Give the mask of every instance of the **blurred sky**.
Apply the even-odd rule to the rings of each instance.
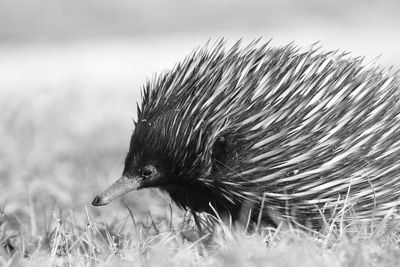
[[[367,38],[374,44],[387,35],[398,38],[396,30],[399,25],[399,2],[395,0],[389,1],[360,0],[348,1],[321,0],[303,1],[284,0],[276,1],[268,0],[264,1],[250,0],[245,1],[235,0],[211,0],[193,1],[171,0],[167,1],[157,0],[136,1],[132,0],[84,0],[0,0],[0,40],[5,41],[18,41],[22,42],[31,41],[66,40],[108,38],[119,36],[145,36],[180,34],[222,35],[235,33],[239,35],[263,35],[267,38],[279,38],[280,33],[285,35],[289,33],[293,35],[290,39],[295,40],[309,34],[313,40],[326,39],[339,39],[347,37],[350,32],[354,38]]]
[[[297,1],[293,0],[268,1],[212,0],[193,1],[171,0],[167,1],[157,0],[136,1],[130,0],[0,0],[0,73],[3,72],[3,87],[20,87],[19,81],[22,77],[35,80],[45,78],[45,82],[82,77],[91,82],[111,83],[116,80],[130,84],[144,81],[145,77],[170,67],[197,46],[204,44],[207,40],[225,37],[232,41],[242,38],[248,42],[255,38],[262,37],[266,41],[273,38],[275,44],[284,44],[292,41],[301,46],[307,46],[318,41],[327,49],[339,49],[352,52],[354,56],[365,56],[370,59],[380,56],[378,62],[386,66],[399,66],[400,58],[400,2],[393,0],[389,1],[359,0],[351,1],[341,0],[337,1],[327,0]]]
[[[121,83],[140,84],[154,72],[169,68],[195,47],[204,44],[207,40],[225,37],[232,41],[242,38],[248,42],[261,36],[266,41],[273,38],[275,44],[284,44],[292,41],[301,46],[307,46],[318,41],[327,49],[339,49],[353,52],[353,56],[365,56],[370,59],[380,56],[378,62],[386,66],[400,66],[400,15],[400,2],[395,0],[387,1],[362,0],[348,1],[344,0],[334,1],[323,0],[301,1],[289,0],[271,1],[210,0],[194,1],[171,0],[167,1],[157,0],[136,1],[132,0],[0,0],[0,72],[4,78],[0,82],[0,90],[7,89],[25,88],[21,82],[32,79],[32,87],[62,83],[68,80],[82,78],[88,82],[104,84],[112,83],[117,80]]]

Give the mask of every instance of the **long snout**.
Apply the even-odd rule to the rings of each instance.
[[[99,194],[93,199],[92,204],[92,205],[97,206],[101,206],[105,205],[109,203],[113,200],[121,196],[126,193],[139,188],[139,182],[138,177],[129,177],[123,176],[119,179],[103,192]]]

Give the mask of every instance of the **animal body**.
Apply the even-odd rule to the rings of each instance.
[[[352,209],[359,219],[381,218],[399,205],[400,185],[400,94],[398,74],[390,74],[380,66],[366,66],[361,58],[353,58],[337,52],[322,52],[317,49],[302,50],[293,45],[277,47],[255,43],[243,47],[240,42],[227,49],[224,41],[194,52],[172,69],[163,73],[144,86],[142,101],[137,111],[138,115],[121,179],[93,200],[93,205],[103,205],[131,190],[156,187],[167,193],[178,206],[197,212],[228,214],[235,221],[239,221],[243,213],[253,222],[260,220],[268,224],[276,225],[283,220],[295,221],[301,224],[320,222],[325,217],[344,211],[337,208]]]

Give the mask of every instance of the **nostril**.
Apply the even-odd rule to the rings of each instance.
[[[94,206],[100,206],[101,204],[100,205],[101,199],[98,195],[93,199],[92,204]]]

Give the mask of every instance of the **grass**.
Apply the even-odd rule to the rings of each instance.
[[[333,229],[325,234],[309,231],[299,230],[291,227],[274,229],[265,227],[251,233],[244,229],[230,227],[219,220],[211,233],[199,235],[190,218],[186,216],[164,218],[160,220],[154,220],[149,212],[146,222],[137,222],[131,210],[125,207],[125,217],[110,216],[106,219],[93,216],[88,208],[63,211],[57,207],[44,213],[43,229],[35,232],[33,227],[16,216],[9,216],[2,211],[2,218],[0,222],[0,265],[5,266],[158,266],[327,266],[397,266],[400,262],[399,237],[395,227],[378,227],[372,231],[364,226],[358,226],[356,221],[347,229]]]
[[[13,76],[2,78],[0,86],[0,206],[0,266],[217,266],[400,266],[399,238],[397,225],[388,218],[383,225],[362,225],[357,221],[347,224],[339,224],[322,233],[281,226],[277,229],[263,227],[254,232],[234,228],[218,219],[213,231],[202,236],[198,233],[190,216],[175,207],[167,197],[159,194],[157,190],[145,190],[129,194],[107,206],[99,208],[91,207],[90,203],[94,195],[107,186],[120,175],[133,124],[129,115],[134,115],[135,103],[138,98],[138,86],[144,81],[139,79],[118,84],[117,71],[106,83],[103,76],[97,76],[90,72],[76,71],[75,65],[57,73],[57,61],[49,61],[54,69],[50,68],[41,73],[43,57],[36,61],[23,54],[24,62],[34,61],[31,67],[21,64],[13,66],[19,59],[15,57],[0,62],[0,70],[5,71],[11,68]],[[141,69],[134,69],[132,73],[140,73]],[[15,74],[19,71],[24,74],[19,77]],[[104,74],[113,69],[113,64]]]

